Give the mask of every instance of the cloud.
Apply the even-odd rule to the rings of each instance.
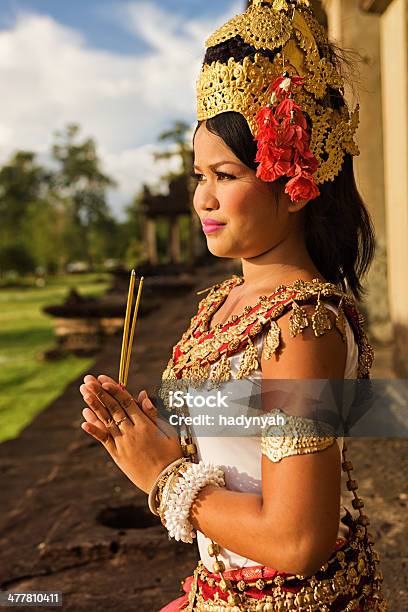
[[[117,180],[120,186],[119,193],[117,190],[110,193],[110,201],[114,208],[120,209],[124,204],[129,203],[136,192],[135,185],[141,185],[144,183],[157,187],[161,190],[161,184],[159,177],[165,174],[169,171],[180,171],[180,162],[176,156],[168,161],[161,160],[153,163],[154,159],[153,156],[159,149],[158,145],[147,144],[136,148],[126,149],[118,153],[112,153],[106,152],[102,156],[106,171]],[[126,194],[126,199],[122,199],[122,194]]]
[[[202,56],[204,40],[219,23],[242,8],[241,2],[233,2],[227,13],[211,19],[201,20],[199,15],[186,21],[182,15],[170,14],[152,2],[132,2],[126,5],[118,5],[116,17],[131,32],[146,43],[146,51],[142,54],[127,55],[88,47],[80,33],[63,25],[47,15],[20,13],[9,28],[0,32],[0,79],[2,94],[2,112],[0,116],[0,164],[16,149],[29,149],[38,152],[42,160],[50,148],[54,131],[69,123],[76,122],[82,126],[84,135],[92,135],[96,140],[104,168],[120,183],[112,203],[118,211],[129,202],[144,180],[154,181],[165,169],[163,164],[153,164],[152,151],[157,149],[157,136],[163,130],[169,128],[174,120],[194,121],[195,106],[194,87]]]

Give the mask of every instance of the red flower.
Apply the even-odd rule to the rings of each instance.
[[[285,191],[290,197],[293,202],[308,201],[316,198],[321,194],[315,182],[314,177],[310,173],[302,172],[287,182]]]
[[[309,149],[299,154],[299,162],[295,161],[297,168],[298,172],[305,170],[311,174],[315,173],[318,167],[318,162],[316,158]]]
[[[287,98],[283,100],[282,100],[276,108],[275,111],[276,116],[289,117],[290,117],[291,110],[300,112],[301,110],[299,106],[295,103],[293,99]]]
[[[279,95],[280,92],[284,92],[285,91],[280,88],[280,85],[284,82],[287,77],[283,76],[281,76],[276,78],[274,82],[270,85],[269,90],[270,94],[274,91]]]
[[[260,110],[257,116],[258,132],[256,138],[258,145],[256,160],[259,164],[257,171],[257,176],[266,182],[273,182],[283,176],[290,178],[285,190],[293,201],[310,200],[316,198],[320,193],[312,175],[318,169],[318,162],[310,149],[310,135],[306,118],[301,109],[292,96],[293,88],[303,85],[303,77],[290,77],[286,75],[277,78],[270,88],[272,95],[272,104]]]
[[[288,176],[293,175],[295,171],[295,167],[292,160],[292,153],[290,149],[283,149],[275,147],[274,145],[267,142],[262,145],[258,149],[258,153],[256,159],[260,163],[257,169],[257,177],[268,182],[273,182],[282,176]]]

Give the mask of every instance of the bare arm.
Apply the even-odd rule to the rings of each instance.
[[[308,455],[288,457],[275,464],[266,457],[262,456],[262,496],[207,487],[201,491],[192,507],[191,520],[195,527],[222,546],[262,564],[288,573],[309,575],[315,572],[329,557],[335,546],[339,520],[340,492],[340,455],[337,443],[322,451]],[[316,379],[343,378],[346,355],[346,346],[335,328],[317,339],[309,328],[294,338],[289,337],[288,318],[286,314],[279,319],[283,350],[268,361],[262,360],[262,370],[264,379]],[[264,410],[271,410],[274,406],[267,406]]]

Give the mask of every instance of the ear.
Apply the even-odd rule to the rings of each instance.
[[[279,194],[279,197],[281,205],[286,207],[287,211],[290,213],[295,213],[301,211],[305,207],[309,200],[302,201],[298,202],[292,202],[288,194],[284,191],[284,187],[282,187]]]
[[[304,208],[309,201],[309,200],[297,202],[293,202],[289,200],[288,207],[288,212],[293,213],[298,212]]]

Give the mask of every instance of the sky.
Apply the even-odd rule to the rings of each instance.
[[[108,194],[110,205],[119,219],[144,182],[154,185],[167,169],[177,169],[177,161],[153,163],[152,153],[158,150],[157,136],[179,120],[195,125],[195,84],[204,52],[204,41],[215,29],[229,18],[243,10],[244,0],[53,0],[0,0],[0,79],[1,93],[0,134],[0,164],[4,164],[17,149],[36,151],[40,162],[48,163],[50,147],[56,130],[61,130],[69,123],[78,123],[82,129],[82,136],[95,138],[103,169],[117,181],[118,186]]]

